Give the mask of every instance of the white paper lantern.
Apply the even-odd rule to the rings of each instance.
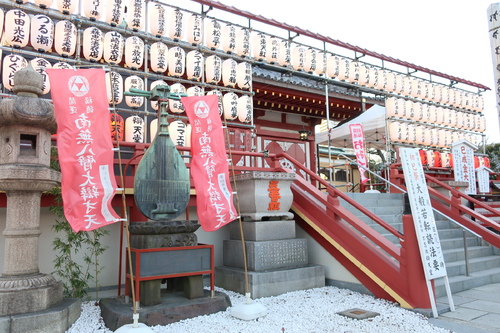
[[[258,34],[254,36],[252,43],[252,54],[256,61],[262,61],[266,59],[267,41],[267,36],[261,33],[258,33]]]
[[[54,69],[74,69],[74,67],[69,64],[65,62],[57,62],[51,67]]]
[[[123,78],[119,73],[112,71],[105,73],[106,83],[106,89],[107,93],[108,103],[112,105],[116,105],[121,103],[124,95]]]
[[[441,104],[445,104],[449,105],[450,101],[451,101],[450,90],[449,88],[445,86],[441,86],[442,94]]]
[[[304,69],[307,72],[311,74],[315,72],[317,68],[318,64],[318,51],[312,48],[308,48],[306,51],[306,57]]]
[[[406,135],[405,132],[406,129],[401,122],[390,122],[388,125],[389,135],[390,141],[393,142],[403,142],[404,139]]]
[[[22,10],[18,9],[10,9],[5,15],[5,27],[9,27],[4,31],[4,39],[8,44],[17,48],[22,48],[27,46],[29,40],[30,30],[30,16]]]
[[[204,88],[199,86],[192,86],[188,88],[187,87],[186,94],[189,96],[187,97],[198,96],[204,96],[205,94]]]
[[[54,0],[34,0],[34,3],[39,6],[39,7],[43,9],[52,7],[53,1]]]
[[[402,74],[396,73],[395,76],[394,81],[395,79],[394,86],[394,93],[399,95],[403,93],[402,92],[404,87],[404,77]]]
[[[441,166],[447,168],[451,166],[451,153],[445,152],[441,152]]]
[[[419,122],[423,122],[423,118],[424,116],[422,106],[422,104],[418,102],[414,102],[416,103],[413,103],[413,120]]]
[[[56,23],[55,27],[54,48],[57,53],[62,56],[65,57],[71,56],[75,53],[77,40],[77,30],[75,25],[71,22],[67,20],[63,20]]]
[[[378,77],[377,84],[375,87],[376,89],[381,90],[383,91],[387,85],[387,80],[386,73],[388,72],[381,68],[379,68],[378,67],[377,72]]]
[[[203,21],[201,16],[196,14],[193,14],[188,18],[187,23],[186,32],[187,36],[187,40],[191,45],[195,46],[201,43],[203,38]]]
[[[466,110],[472,110],[472,93],[467,92],[463,92],[463,96],[462,103],[459,107]]]
[[[27,67],[28,63],[24,57],[15,54],[11,54],[4,57],[3,61],[2,72],[2,83],[4,88],[11,90],[14,84],[13,80],[16,72],[21,69]]]
[[[435,156],[434,151],[430,150],[428,150],[424,153],[426,153],[427,161],[428,166],[430,167],[434,167],[435,163]]]
[[[52,68],[51,64],[47,59],[43,58],[35,58],[30,61],[30,65],[31,65],[33,69],[41,75],[43,80],[42,93],[45,94],[49,93],[51,88],[49,79],[48,75],[45,70],[48,68]]]
[[[290,42],[287,40],[282,39],[279,43],[278,60],[279,65],[285,67],[290,65],[291,63],[291,55]]]
[[[402,94],[405,96],[409,97],[411,96],[412,88],[413,78],[409,76],[405,76],[403,79],[403,89]]]
[[[339,74],[338,79],[342,81],[344,81],[348,79],[349,77],[350,61],[349,60],[344,58],[340,58],[339,61]]]
[[[432,104],[428,105],[428,118],[430,123],[433,124],[438,124],[438,116],[437,109],[436,105]]]
[[[158,73],[163,73],[167,70],[168,66],[168,49],[167,45],[161,42],[156,42],[150,45],[150,65],[153,72]]]
[[[427,104],[422,103],[421,105],[421,109],[422,119],[421,121],[427,123],[432,123],[431,119],[432,117],[429,110],[429,105]]]
[[[154,2],[149,2],[149,10],[148,14],[149,22],[149,30],[154,36],[159,37],[166,36],[167,30],[167,22],[166,17],[167,9],[164,5]]]
[[[464,129],[466,130],[473,131],[475,130],[474,123],[473,115],[469,113],[464,113]]]
[[[292,64],[293,69],[297,71],[302,71],[305,69],[306,61],[306,47],[302,45],[295,45],[292,50],[291,56]]]
[[[436,107],[436,113],[437,115],[436,124],[443,125],[445,125],[447,121],[447,113],[446,113],[444,108],[440,106],[438,107]]]
[[[64,14],[68,15],[74,13],[75,11],[79,6],[79,0],[56,0],[56,8]]]
[[[386,81],[385,90],[389,92],[395,92],[396,88],[396,73],[395,73],[391,71],[387,71],[386,74]]]
[[[386,112],[388,117],[400,117],[401,111],[396,107],[398,106],[396,102],[397,102],[397,98],[395,97],[389,97],[391,98],[387,98],[385,102],[385,106]]]
[[[125,1],[123,0],[107,0],[105,8],[105,21],[112,26],[120,26],[123,20],[123,16],[125,5]]]
[[[187,145],[188,138],[187,134],[188,136],[187,124],[180,120],[173,120],[169,125],[169,129],[170,137],[174,144],[174,145],[184,147]]]
[[[349,63],[349,74],[347,80],[352,83],[354,83],[358,82],[359,78],[359,62],[357,61],[353,61]]]
[[[184,16],[183,12],[179,9],[176,9],[170,12],[168,23],[169,21],[169,25],[168,34],[171,39],[175,41],[178,41],[182,39],[184,35]]]
[[[4,17],[5,19],[4,11],[1,7],[0,10],[0,28],[1,26],[0,31],[0,40],[2,40],[4,29],[3,30],[4,22]]]
[[[337,56],[330,56],[332,57],[328,58],[327,67],[327,75],[328,77],[333,79],[338,77],[340,73],[340,58]]]
[[[423,126],[422,144],[426,146],[430,146],[433,143],[432,132],[430,128]]]
[[[280,41],[281,40],[276,37],[269,37],[271,38],[267,38],[266,51],[266,61],[271,64],[275,64],[279,63],[279,49]]]
[[[236,82],[239,88],[245,90],[250,90],[252,87],[252,67],[250,63],[246,62],[243,62],[237,65],[237,67]]]
[[[482,96],[478,96],[477,103],[477,111],[479,112],[483,112],[484,110],[484,97]]]
[[[431,98],[430,96],[431,101],[435,102],[436,103],[440,103],[442,99],[442,89],[440,85],[438,84],[433,84],[432,87]]]
[[[222,26],[220,22],[214,19],[213,19],[209,21],[208,22],[206,27],[205,40],[205,45],[209,48],[213,50],[220,48],[222,31]]]
[[[242,57],[246,57],[250,56],[250,33],[249,29],[244,28],[240,28],[237,32],[236,44],[235,51],[238,55]]]
[[[242,95],[242,96],[238,98],[237,106],[238,112],[238,120],[243,123],[248,123],[252,122],[253,116],[253,104],[252,99],[250,96],[246,95]]]
[[[235,51],[236,43],[236,28],[231,24],[226,24],[222,29],[221,34],[222,32],[221,39],[221,47],[223,51],[229,54],[233,53]]]
[[[144,143],[144,119],[136,115],[128,117],[125,121],[125,141],[127,142]]]
[[[180,100],[169,99],[168,102],[169,106],[169,110],[174,113],[181,113],[185,111],[184,107]],[[175,83],[170,86],[170,91],[171,93],[182,94],[186,94],[186,87],[179,83]]]
[[[410,100],[405,100],[405,112],[404,117],[409,120],[412,120],[414,117],[414,102]]]
[[[83,35],[83,54],[84,58],[90,61],[97,62],[102,58],[104,45],[104,36],[101,30],[95,27],[90,27],[85,29]]]
[[[376,88],[379,84],[379,72],[377,68],[373,67],[372,67],[368,69],[368,73],[369,79],[367,85],[368,87],[372,88]]]
[[[116,31],[108,31],[104,36],[104,44],[103,59],[108,63],[114,65],[119,64],[122,60],[124,44],[124,40],[121,34]]]
[[[233,87],[236,85],[236,81],[237,65],[236,61],[232,59],[227,59],[223,61],[222,68],[222,79],[224,86],[229,87]]]
[[[185,71],[185,51],[178,46],[176,46],[169,49],[168,54],[168,72],[169,76],[178,77],[183,76]]]
[[[421,80],[417,79],[413,79],[411,83],[412,84],[411,93],[410,92],[411,97],[416,98],[423,98],[424,93],[423,90],[423,85]]]
[[[186,58],[186,73],[188,80],[200,81],[203,75],[204,63],[204,58],[202,53],[197,50],[193,50],[188,52]]]
[[[136,36],[131,36],[126,39],[125,44],[125,65],[134,70],[141,68],[143,66],[144,56],[144,43],[142,39]]]
[[[219,116],[222,116],[223,114],[223,103],[222,105],[223,98],[223,94],[218,90],[212,90],[208,92],[207,95],[217,95],[218,97],[218,104]]]
[[[367,86],[367,85],[369,81],[369,68],[364,64],[359,64],[358,71],[358,84],[362,86]]]
[[[486,130],[486,121],[484,116],[479,116],[477,120],[478,120],[476,124],[477,131],[482,133],[483,132]]]
[[[330,56],[328,53],[324,52],[319,52],[317,58],[317,66],[315,72],[317,75],[321,76],[325,76],[327,72],[328,60]]]
[[[153,81],[150,85],[150,91],[152,91],[156,86],[161,85],[167,85],[167,83],[163,80],[155,80],[157,81]],[[159,101],[157,100],[153,101],[150,102],[150,103],[153,110],[158,111],[159,109]]]
[[[128,28],[134,31],[140,31],[144,29],[145,19],[146,2],[142,0],[129,0],[127,6],[127,16],[126,20]]]
[[[220,82],[222,75],[222,62],[221,58],[215,55],[208,56],[205,62],[205,79],[207,83],[212,84],[217,84]]]
[[[415,125],[411,123],[407,123],[405,124],[406,130],[406,135],[405,142],[412,144],[415,144],[417,140],[417,135],[416,126],[413,126]]]
[[[31,18],[31,29],[30,38],[32,47],[39,52],[45,52],[49,51],[52,47],[53,43],[54,31],[54,25],[52,19],[45,15],[36,15]]]
[[[433,92],[432,89],[433,89],[433,85],[429,82],[422,81],[423,87],[423,94],[422,99],[426,100],[427,101],[431,101],[431,97]]]
[[[83,1],[84,13],[84,15],[92,21],[95,21],[100,19],[103,13],[104,8],[105,4],[105,0],[86,0],[88,1]]]
[[[144,83],[143,79],[138,76],[134,75],[133,75],[126,78],[124,84],[124,90],[126,91],[130,91],[130,88],[134,88],[142,90],[144,90]],[[125,101],[127,105],[128,106],[132,108],[138,108],[142,106],[144,102],[144,97],[136,96],[125,96]]]
[[[237,118],[238,116],[238,97],[235,93],[231,92],[224,94],[223,99],[223,108],[224,112],[223,112],[225,121],[226,120],[233,120]]]
[[[156,118],[150,122],[150,130],[149,132],[150,142],[153,142],[157,134],[158,128],[158,119]]]
[[[466,124],[465,123],[465,114],[463,112],[457,111],[459,112],[455,112],[456,116],[456,128],[463,129],[464,129]]]

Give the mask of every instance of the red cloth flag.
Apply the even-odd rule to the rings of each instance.
[[[111,206],[111,201],[115,194],[117,186],[113,169],[113,148],[111,138],[105,80],[105,72],[101,69],[47,69],[52,88],[52,96],[58,128],[57,133],[57,140],[58,154],[62,175],[61,186],[65,216],[74,231],[90,231],[118,221],[119,217]]]
[[[191,167],[191,173],[196,190],[198,219],[204,231],[215,231],[238,217],[233,202],[233,194],[229,178],[229,169],[225,145],[224,135],[218,109],[218,97],[214,95],[183,97],[181,99],[192,127],[191,140],[191,152],[192,156]]]
[[[363,129],[361,124],[351,124],[349,126],[351,137],[356,158],[358,165],[359,173],[360,171],[361,183],[363,184],[369,180],[365,174],[365,170],[368,169],[368,164],[365,151],[365,143]]]

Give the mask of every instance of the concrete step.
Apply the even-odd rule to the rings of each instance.
[[[494,283],[500,283],[500,268],[498,267],[493,268],[476,272],[472,272],[469,276],[462,275],[458,276],[449,277],[449,281],[450,287],[452,294],[454,294],[462,291],[481,286]],[[436,297],[441,297],[446,296],[446,291],[443,278],[435,279],[435,291]]]
[[[463,249],[464,247],[464,239],[461,237],[457,238],[440,239],[441,247],[443,250],[452,249]],[[467,237],[466,240],[467,247],[479,246],[480,244],[480,240],[475,237]]]
[[[469,258],[469,272],[476,272],[493,268],[500,268],[500,256],[491,255],[489,256],[479,257],[473,258]],[[449,277],[454,276],[462,275],[466,275],[467,270],[465,260],[457,261],[446,263],[446,267],[447,273]]]
[[[488,246],[474,246],[472,247],[468,247],[467,251],[469,259],[475,258],[494,255],[494,251],[492,247]],[[465,259],[465,255],[463,247],[461,248],[447,249],[442,251],[444,259],[446,263],[450,263],[456,261],[460,261]]]

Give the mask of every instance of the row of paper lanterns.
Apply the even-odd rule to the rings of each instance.
[[[130,91],[130,88],[145,90],[145,83],[143,79],[136,75],[128,76],[124,81],[122,76],[116,72],[107,72],[106,77],[107,96],[109,104],[120,104],[124,99],[128,107],[135,108],[139,108],[143,106],[145,98],[138,96],[124,96],[124,91]],[[208,95],[216,94],[219,98],[219,113],[226,120],[232,121],[237,119],[244,123],[250,123],[253,119],[253,100],[251,96],[245,94],[240,96],[233,92],[222,93],[221,91],[215,89],[205,93]],[[175,83],[169,86],[172,93],[185,94],[188,96],[201,96],[205,95],[204,87],[194,86],[187,88],[180,83]],[[176,114],[180,114],[185,111],[183,105],[180,100],[169,99],[168,106],[170,112]],[[164,80],[156,80],[151,83],[150,90],[159,85],[168,85]],[[154,110],[158,110],[159,106],[157,101],[151,101],[151,106]]]
[[[110,122],[111,136],[112,140],[140,143],[144,143],[146,140],[146,125],[144,119],[136,114],[128,117],[124,120],[120,114],[110,113]],[[191,147],[191,125],[185,123],[181,120],[173,120],[168,127],[170,137],[176,146],[187,147]],[[149,131],[149,142],[153,141],[157,133],[158,125],[158,119],[154,119],[150,122]]]
[[[428,150],[420,149],[419,154],[421,162],[424,166],[431,167],[453,167],[453,154],[449,152],[443,152],[432,150]],[[485,156],[474,156],[474,168],[476,169],[482,166],[490,168],[490,159]]]
[[[417,102],[400,98],[391,97],[386,100],[386,111],[388,117],[410,120],[422,123],[426,123],[445,126],[472,131],[483,132],[486,130],[486,123],[485,119],[482,115],[473,113],[465,112],[436,105]]]
[[[466,140],[477,146],[479,139],[478,135],[461,131],[458,131],[441,128],[419,125],[413,123],[399,122],[395,121],[393,122],[389,122],[388,127],[390,141],[393,143],[412,144],[427,146],[446,148],[451,146],[452,143],[462,140]]]
[[[250,32],[245,28],[238,29],[229,23],[224,27],[216,20],[208,20],[207,29],[206,46],[213,49],[221,48],[226,52],[249,56],[252,48],[254,59],[284,66],[292,66],[294,70],[309,72],[405,96],[479,112],[484,109],[484,99],[479,95],[375,67],[371,67],[360,62],[329,54],[295,43],[293,48],[289,41],[260,33],[256,34],[250,48]],[[59,21],[55,26],[47,15],[35,15],[31,20],[30,30],[30,16],[19,9],[12,9],[5,14],[6,26],[14,27],[5,31],[5,42],[17,47],[26,47],[30,36],[33,48],[40,51],[50,51],[53,43],[56,52],[62,56],[72,56],[75,52],[77,41],[77,28],[72,22],[65,20]],[[139,68],[143,65],[144,51],[144,42],[138,36],[132,36],[125,39],[116,31],[111,31],[104,34],[96,27],[88,27],[83,34],[83,56],[90,61],[97,61],[101,59],[112,64],[120,64],[124,48],[125,58],[125,65],[131,68]],[[183,75],[186,69],[188,79],[200,80],[203,66],[201,53],[195,49],[187,54],[178,46],[169,49],[163,42],[156,42],[150,47],[151,69],[158,73],[166,73],[168,64],[168,75],[178,77]],[[210,79],[219,77],[221,72],[226,86],[236,86],[234,70],[235,62],[231,59],[225,60],[223,66],[219,57],[213,56],[207,58],[206,70],[212,70],[205,75]],[[152,7],[152,33],[161,35],[164,18],[161,13],[167,12],[162,5],[155,3]],[[177,25],[172,29],[178,34],[172,39],[181,39],[184,34],[183,12],[178,9],[172,12],[173,21]],[[200,19],[189,20],[188,31],[198,31],[194,35],[203,36],[203,26]],[[249,64],[241,63],[240,73],[248,72]],[[133,9],[136,5],[145,6],[144,2],[132,0],[130,5]],[[193,44],[197,44],[200,40],[188,40]],[[194,23],[199,24],[198,28],[193,28]],[[228,68],[220,71],[217,67]],[[140,13],[142,9],[134,12]],[[241,44],[246,46],[236,47]]]

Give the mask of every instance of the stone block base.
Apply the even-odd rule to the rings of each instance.
[[[205,290],[204,297],[198,298],[191,300],[185,298],[183,292],[169,293],[162,293],[161,304],[145,307],[138,309],[139,317],[139,322],[143,323],[149,326],[164,325],[199,316],[211,314],[221,311],[225,311],[231,304],[228,296],[217,291],[214,298],[210,296],[211,291]],[[122,326],[133,322],[133,309],[131,303],[123,303],[120,299],[112,298],[100,299],[101,314],[105,324],[109,329],[113,331]]]
[[[258,221],[254,221],[242,222],[244,237],[246,241],[266,241],[284,239],[292,239],[296,237],[295,226],[295,220],[278,220],[276,221],[266,221],[262,222]],[[235,240],[241,240],[241,235],[239,223],[229,223],[230,231],[230,239]]]
[[[33,333],[44,333],[48,332],[55,333],[65,333],[73,323],[80,317],[81,311],[81,301],[78,299],[64,299],[64,300],[48,309],[43,311],[6,316],[0,317],[0,332],[20,333],[24,333],[28,332]]]
[[[287,292],[321,287],[325,287],[325,276],[323,266],[317,265],[309,265],[309,266],[262,272],[248,272],[249,286],[251,297],[255,299],[263,297],[276,296]],[[246,292],[244,270],[231,267],[221,266],[215,268],[215,281],[216,285],[222,288],[243,294]]]
[[[263,241],[256,242],[252,241],[245,241],[246,248],[248,271],[260,271],[304,266],[308,264],[307,239],[283,239],[285,240]],[[223,262],[224,266],[239,268],[244,268],[242,245],[240,240],[226,240],[223,244]]]

